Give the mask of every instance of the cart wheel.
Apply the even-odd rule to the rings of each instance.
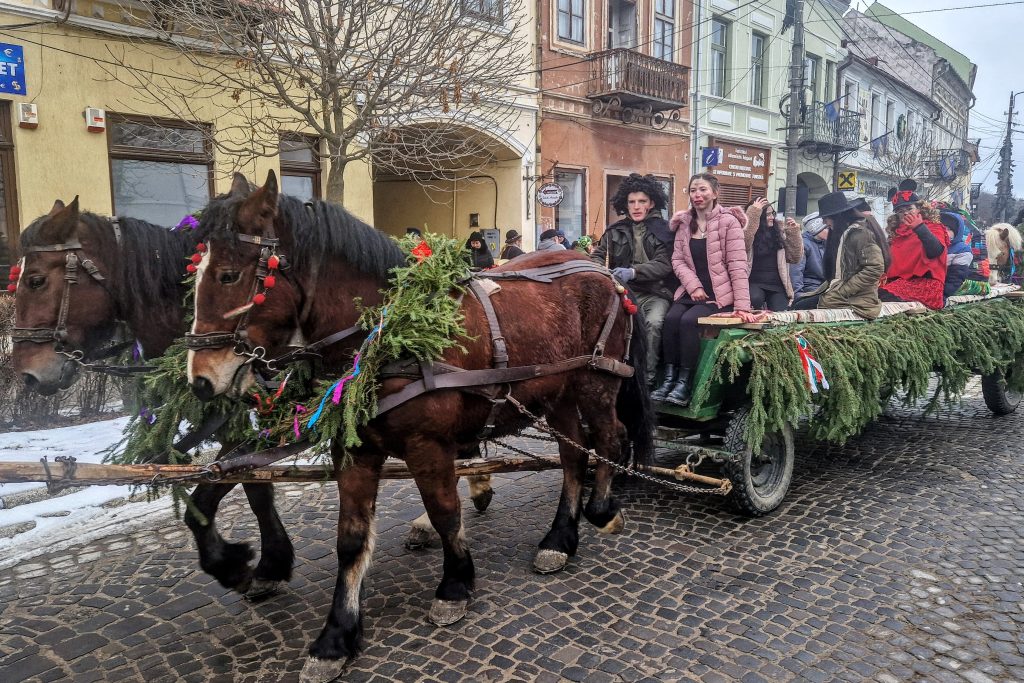
[[[982,392],[986,406],[997,416],[1002,416],[1010,414],[1016,411],[1024,396],[1021,392],[1010,389],[1002,370],[982,376]]]
[[[726,450],[742,454],[743,458],[726,464],[723,470],[734,486],[730,496],[742,513],[754,517],[764,515],[774,510],[781,504],[791,484],[795,458],[792,428],[789,424],[780,432],[766,433],[759,453],[753,454],[744,437],[750,407],[746,405],[734,414],[727,428],[724,446]]]

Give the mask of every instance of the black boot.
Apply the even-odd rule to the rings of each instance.
[[[673,364],[667,364],[665,367],[665,376],[663,382],[651,395],[651,400],[655,402],[664,402],[667,396],[675,385],[678,375],[678,366]]]
[[[687,407],[690,402],[690,397],[691,389],[690,384],[691,370],[688,368],[683,368],[679,370],[677,379],[675,384],[665,399],[668,402],[683,407]]]

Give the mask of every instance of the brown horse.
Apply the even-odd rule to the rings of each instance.
[[[298,332],[306,339],[320,339],[353,324],[357,318],[356,297],[368,304],[381,301],[378,292],[387,285],[390,267],[403,261],[395,242],[333,205],[318,201],[308,205],[280,195],[273,172],[263,187],[251,192],[244,178],[238,175],[227,198],[212,201],[203,214],[204,229],[210,230],[209,249],[200,266],[188,375],[197,396],[241,395],[252,381],[251,351],[282,349]],[[430,611],[431,621],[444,626],[465,616],[475,573],[464,533],[453,465],[458,448],[476,443],[492,411],[492,402],[476,393],[446,389],[423,394],[379,416],[359,432],[364,445],[351,450],[352,464],[339,472],[338,578],[327,623],[311,647],[301,681],[326,681],[335,678],[357,650],[362,627],[360,591],[373,552],[375,505],[381,469],[387,456],[404,459],[415,480],[434,528],[440,533],[444,552],[443,575]],[[604,353],[610,359],[626,359],[628,315],[617,305],[608,313],[615,286],[607,274],[589,272],[559,278],[548,284],[522,280],[503,280],[492,301],[504,333],[510,367],[553,363],[593,353],[607,319],[613,323]],[[644,384],[643,332],[633,335],[633,376],[627,380],[586,368],[513,383],[510,394],[572,442],[584,443],[583,421],[588,426],[590,442],[601,457],[619,462],[631,441],[634,459],[646,460],[652,452],[652,413]],[[584,509],[581,498],[588,456],[560,437],[559,448],[564,474],[561,498],[551,529],[542,541],[534,563],[539,572],[559,571],[577,550],[580,513],[605,533],[622,530],[623,516],[609,489],[614,469],[602,462],[597,468],[592,496]],[[465,370],[490,368],[493,360],[491,331],[480,300],[466,294],[463,305],[466,330],[465,351],[449,349],[442,361]],[[289,263],[261,305],[250,305],[273,251]],[[562,264],[585,258],[573,252],[538,253],[515,261],[516,269]],[[516,433],[529,422],[508,402],[496,413],[496,435]],[[350,339],[324,350],[325,365],[343,371],[361,339]],[[382,398],[401,389],[410,379],[385,378],[380,389]],[[343,449],[336,441],[331,448],[336,466],[341,466]]]
[[[77,197],[67,206],[58,200],[49,214],[34,221],[21,235],[21,250],[25,256],[16,294],[16,322],[13,366],[30,389],[49,395],[74,383],[79,365],[73,355],[87,361],[102,354],[111,344],[121,322],[129,340],[137,340],[146,358],[158,357],[185,331],[184,286],[185,265],[201,236],[200,231],[177,232],[125,216],[114,220],[79,210]],[[224,585],[257,599],[270,593],[290,578],[295,553],[273,503],[272,484],[244,484],[243,489],[260,525],[262,555],[254,570],[248,564],[253,555],[247,543],[226,543],[213,522],[219,503],[235,484],[199,484],[191,495],[196,507],[210,523],[202,523],[189,507],[184,520],[195,536],[202,568]],[[220,452],[227,453],[234,444],[227,443]]]

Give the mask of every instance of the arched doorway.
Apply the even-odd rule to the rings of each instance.
[[[818,210],[818,200],[823,196],[831,191],[827,182],[820,176],[812,172],[806,172],[798,174],[798,186],[802,186],[807,188],[807,206],[806,213],[812,213]]]
[[[500,250],[506,233],[510,228],[526,235],[532,235],[532,228],[525,227],[527,206],[525,199],[524,165],[528,165],[529,151],[510,131],[485,131],[467,124],[454,128],[450,122],[443,125],[429,121],[419,121],[391,132],[391,144],[373,158],[374,226],[396,237],[405,234],[407,228],[414,227],[465,241],[473,231],[481,231],[495,256]]]

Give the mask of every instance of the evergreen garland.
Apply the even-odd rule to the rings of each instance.
[[[1024,346],[1024,318],[1020,305],[1005,299],[994,299],[916,315],[895,315],[865,323],[795,324],[772,328],[720,344],[712,381],[734,383],[747,366],[750,372],[747,389],[751,404],[745,439],[756,451],[767,432],[774,432],[807,416],[812,437],[841,443],[859,432],[882,412],[884,399],[896,391],[904,392],[907,404],[926,396],[933,372],[938,384],[926,410],[959,397],[973,373],[987,374],[997,370],[1006,372],[1012,388],[1024,388],[1024,363],[1020,357]],[[806,339],[824,370],[831,388],[812,395],[798,350],[797,337]],[[708,401],[710,382],[695,391],[695,408]]]

